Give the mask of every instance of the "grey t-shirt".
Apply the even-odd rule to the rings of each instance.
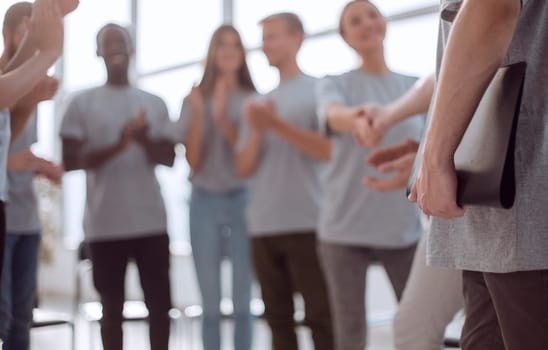
[[[249,181],[250,191],[250,198],[246,213],[250,234],[259,236],[312,231],[316,231],[320,198],[319,175],[320,163],[312,159],[271,132],[267,134],[262,147],[260,160],[255,172]],[[279,86],[266,96],[273,99],[279,116],[296,126],[311,130],[318,130],[318,126],[315,108],[314,88],[316,79],[306,75],[300,75],[281,82]],[[242,123],[238,148],[244,147],[249,133],[249,127],[246,123]]]
[[[202,128],[202,161],[200,169],[197,172],[190,175],[190,180],[193,185],[211,192],[220,193],[231,191],[244,187],[243,181],[236,175],[234,167],[234,151],[213,119],[213,98],[205,98],[204,112]],[[251,94],[245,91],[234,91],[227,94],[226,105],[226,116],[233,125],[239,129],[241,124],[243,107],[244,100]],[[181,115],[178,123],[181,135],[186,135],[192,116],[191,106],[189,100],[185,99],[182,106]]]
[[[518,125],[515,153],[516,181],[516,200],[513,208],[509,210],[475,207],[467,208],[465,216],[459,219],[447,220],[436,218],[432,220],[432,226],[428,247],[428,260],[430,264],[467,270],[501,273],[518,271],[548,269],[548,217],[545,212],[548,206],[548,100],[545,95],[548,90],[548,70],[545,60],[548,54],[548,2],[544,0],[524,1],[514,38],[504,63],[527,62],[527,69]],[[452,19],[458,7],[444,7],[443,18]],[[448,35],[448,29],[440,33],[445,39]],[[450,29],[446,21],[443,28]]]
[[[422,232],[420,213],[416,206],[406,200],[404,190],[384,193],[369,189],[362,184],[363,176],[383,177],[374,169],[363,162],[376,148],[364,148],[357,145],[352,135],[333,132],[326,130],[332,141],[332,160],[326,167],[325,200],[320,217],[320,239],[330,243],[388,248],[408,246],[418,240]],[[339,76],[326,77],[317,84],[318,114],[321,123],[327,129],[326,110],[329,105],[336,102],[349,106],[357,106],[367,102],[384,105],[398,98],[413,86],[417,78],[392,73],[382,76],[371,75],[361,70],[354,70]],[[418,140],[425,120],[418,116],[397,124],[386,134],[380,147],[398,144],[408,137]]]
[[[87,193],[84,223],[85,240],[90,241],[101,241],[134,238],[154,234],[160,234],[166,231],[166,215],[163,200],[155,174],[155,165],[149,161],[143,148],[137,144],[131,144],[127,150],[111,159],[99,168],[86,171],[87,183]],[[146,108],[146,118],[149,124],[148,136],[154,139],[168,138],[169,134],[169,117],[166,105],[160,98],[133,87],[120,88],[108,86],[102,86],[85,91],[74,97],[66,110],[60,131],[61,137],[83,140],[85,153],[107,148],[118,142],[124,125],[139,112],[140,108]]]
[[[40,229],[40,222],[38,212],[37,201],[33,184],[34,172],[30,171],[8,171],[9,196],[9,200],[6,207],[6,213],[7,231],[11,233],[20,234],[39,233]],[[33,117],[24,131],[12,144],[9,151],[10,154],[16,154],[29,148],[37,141],[37,134],[36,117]]]
[[[8,193],[7,170],[7,160],[8,156],[11,137],[10,114],[8,109],[0,110],[0,201],[5,202],[8,200]]]

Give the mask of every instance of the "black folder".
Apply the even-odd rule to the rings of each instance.
[[[456,152],[454,158],[458,181],[457,201],[460,206],[483,206],[508,209],[513,206],[516,192],[515,179],[514,156],[516,132],[520,110],[526,67],[525,62],[521,62],[499,68],[483,96]],[[408,195],[414,182],[421,160],[424,139],[421,143],[408,185]]]

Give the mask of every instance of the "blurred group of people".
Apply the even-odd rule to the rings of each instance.
[[[221,263],[226,254],[232,265],[232,289],[235,350],[252,349],[253,323],[250,307],[252,283],[257,279],[265,306],[264,317],[272,333],[272,350],[297,350],[294,294],[302,295],[305,309],[304,324],[310,328],[315,350],[362,350],[367,346],[366,279],[368,267],[378,263],[385,269],[399,306],[394,322],[394,346],[400,350],[442,350],[445,328],[464,305],[466,320],[461,341],[462,349],[548,349],[545,301],[548,294],[548,269],[544,182],[546,177],[547,69],[542,60],[547,51],[548,2],[540,0],[442,0],[437,73],[420,79],[389,70],[383,50],[387,22],[376,6],[368,0],[352,0],[341,10],[339,30],[342,39],[361,58],[359,67],[343,74],[319,79],[304,74],[296,59],[306,34],[299,16],[289,12],[273,14],[261,20],[264,55],[279,74],[279,85],[267,94],[258,94],[246,62],[246,52],[236,27],[222,24],[212,35],[201,80],[184,99],[179,120],[172,123],[163,99],[134,87],[128,76],[134,48],[129,32],[118,24],[107,24],[97,33],[97,55],[103,59],[107,74],[106,84],[75,94],[64,112],[60,133],[63,147],[63,167],[34,156],[29,148],[36,140],[36,105],[53,97],[59,83],[46,74],[63,50],[63,16],[77,8],[78,0],[36,0],[34,4],[18,3],[6,12],[4,24],[5,51],[0,58],[0,167],[0,200],[7,203],[5,214],[7,222],[1,284],[0,334],[5,350],[28,349],[35,294],[40,225],[31,181],[36,174],[60,183],[63,171],[86,170],[87,186],[84,224],[85,246],[93,265],[93,282],[102,302],[101,334],[104,350],[122,350],[126,268],[129,261],[135,261],[149,314],[151,350],[168,350],[170,333],[170,258],[165,207],[155,173],[156,165],[173,166],[176,144],[183,143],[191,173],[192,192],[189,205],[191,246],[203,307],[202,334],[204,350],[221,349]],[[457,178],[452,158],[481,96],[499,65],[527,61],[527,71],[516,145],[517,201],[511,210],[481,207],[459,207],[456,197]],[[405,190],[421,137],[424,143],[421,162],[408,201]],[[423,213],[431,217],[430,225],[423,225]]]

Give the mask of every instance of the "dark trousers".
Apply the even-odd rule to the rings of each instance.
[[[298,350],[298,345],[295,330],[293,296],[297,292],[302,295],[305,305],[305,324],[311,329],[315,350],[333,350],[333,343],[332,324],[325,281],[320,267],[316,247],[316,236],[314,232],[307,233],[295,233],[255,238],[252,239],[252,255],[257,277],[261,286],[262,294],[265,305],[265,318],[272,331],[272,350]]]
[[[462,350],[548,350],[548,270],[530,271],[501,274],[463,271],[463,285],[466,319],[462,336]]]
[[[149,312],[150,338],[151,350],[167,350],[169,342],[170,324],[169,312],[171,305],[169,274],[170,257],[169,252],[169,240],[167,234],[162,234],[133,239],[89,243],[89,252],[92,259],[94,284],[100,296],[103,309],[103,317],[101,323],[101,333],[104,350],[123,350],[123,334],[122,330],[123,316],[122,312],[125,299],[125,279],[126,267],[130,259],[134,260],[137,266],[147,308]]]

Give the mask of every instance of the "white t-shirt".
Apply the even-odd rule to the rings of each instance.
[[[99,241],[131,238],[166,233],[166,215],[163,200],[155,174],[156,164],[150,163],[142,146],[133,143],[128,149],[108,161],[100,168],[87,170],[87,192],[84,225],[85,237],[87,241]],[[84,144],[84,152],[88,153],[110,147],[119,141],[124,125],[139,112],[140,108],[146,108],[146,116],[149,126],[148,135],[153,139],[169,138],[171,124],[166,106],[160,98],[133,87],[123,87],[102,86],[82,92],[72,100],[65,113],[60,132],[61,137],[81,140]]]

